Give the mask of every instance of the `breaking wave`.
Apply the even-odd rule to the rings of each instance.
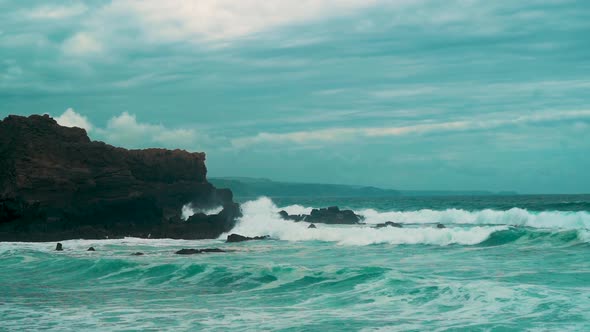
[[[202,213],[208,215],[214,215],[220,213],[223,209],[223,207],[219,206],[214,208],[208,209],[201,209],[195,208],[190,204],[184,204],[181,210],[181,218],[186,221],[189,218],[195,214],[200,213]]]
[[[506,211],[487,210],[471,211],[457,209],[437,210],[400,211],[381,212],[371,209],[354,211],[364,217],[364,225],[331,225],[317,224],[317,229],[308,229],[309,223],[287,221],[280,218],[277,212],[284,210],[291,214],[309,214],[312,208],[299,205],[277,207],[270,198],[262,197],[256,200],[245,202],[242,206],[243,216],[231,232],[249,236],[258,236],[269,235],[275,239],[290,241],[321,241],[334,242],[341,245],[401,244],[450,245],[454,244],[465,245],[474,245],[478,244],[491,245],[507,243],[522,239],[533,240],[543,238],[564,241],[574,241],[589,242],[590,216],[587,212],[568,212],[552,211],[533,213],[523,209],[516,208]],[[377,229],[372,225],[389,221],[405,224],[403,228],[386,227]],[[446,225],[445,229],[439,229],[434,226],[439,223]]]

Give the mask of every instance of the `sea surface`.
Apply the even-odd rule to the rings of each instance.
[[[510,196],[313,199],[309,198],[263,198],[242,199],[244,216],[233,232],[248,236],[271,235],[271,240],[231,244],[218,240],[194,241],[126,238],[119,240],[63,240],[64,252],[54,252],[55,243],[0,243],[0,331],[54,330],[59,331],[365,331],[590,331],[590,195],[564,196]],[[331,205],[350,208],[365,217],[365,225],[345,226],[317,225],[317,229],[309,229],[306,222],[296,223],[279,219],[278,212],[283,209],[291,213],[309,213],[312,207],[325,207]],[[215,248],[231,252],[183,256],[173,254],[179,248]],[[403,228],[373,228],[373,224],[392,221],[404,224]],[[92,245],[96,252],[85,251]],[[138,251],[146,255],[131,256]],[[435,228],[441,222],[446,228]]]

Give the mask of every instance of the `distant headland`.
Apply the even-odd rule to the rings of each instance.
[[[432,190],[403,190],[387,189],[370,186],[331,184],[309,183],[282,182],[261,178],[237,177],[212,177],[208,180],[215,185],[226,188],[230,188],[236,196],[245,197],[256,197],[261,196],[280,197],[378,197],[421,196],[478,196],[501,195],[517,195],[517,192],[511,191],[494,192],[490,191],[458,190],[454,191]]]

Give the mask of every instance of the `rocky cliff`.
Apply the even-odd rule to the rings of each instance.
[[[217,189],[206,180],[205,154],[163,149],[128,150],[90,140],[84,129],[63,127],[48,116],[33,115],[28,117],[9,116],[0,122],[0,240],[46,241],[73,238],[98,238],[130,236],[183,238],[188,239],[213,238],[231,229],[239,215],[239,207],[233,200],[231,190]],[[223,210],[217,215],[196,214],[184,222],[180,217],[182,206],[190,202],[195,210],[223,206]]]

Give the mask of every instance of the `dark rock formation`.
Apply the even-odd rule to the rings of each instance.
[[[351,210],[341,210],[336,206],[320,209],[312,209],[310,216],[305,219],[306,221],[311,222],[318,222],[330,224],[357,224],[361,221],[361,217],[357,215]]]
[[[61,243],[57,243],[55,251],[63,251],[63,245]]]
[[[340,224],[358,224],[362,220],[361,216],[357,215],[351,210],[341,210],[336,206],[319,209],[313,209],[310,215],[290,215],[284,210],[279,212],[279,214],[283,219],[297,222],[302,221],[313,223]]]
[[[446,226],[442,224],[439,223],[435,226],[439,229],[443,229],[447,227]]]
[[[263,240],[271,238],[268,235],[264,236],[248,237],[237,234],[232,234],[228,236],[226,242],[231,243],[237,242],[241,242],[255,240]]]
[[[317,228],[315,224],[310,224],[308,227],[308,229],[316,229]]]
[[[232,229],[240,212],[239,205],[233,202],[232,193],[226,189],[217,189],[206,180],[205,154],[163,149],[128,150],[111,146],[102,142],[90,141],[84,129],[61,127],[49,116],[32,115],[28,117],[9,116],[0,122],[0,241],[47,241],[80,238],[92,239],[115,238],[127,236],[142,237],[195,239],[214,238]],[[181,207],[188,202],[198,209],[205,209],[222,206],[224,210],[216,215],[197,214],[184,221],[180,217]]]
[[[380,223],[375,226],[376,228],[391,227],[401,228],[403,227],[402,224],[389,221],[388,222],[382,223]]]
[[[176,252],[176,254],[183,255],[189,255],[207,253],[222,253],[227,252],[223,250],[218,248],[206,248],[204,249],[182,249]]]
[[[133,256],[142,256],[145,254],[141,252],[136,252],[131,254]]]
[[[283,210],[279,212],[279,214],[283,219],[287,220],[296,221],[294,222],[304,221],[307,216],[308,215],[290,215],[285,211]]]
[[[95,251],[95,248],[93,247],[91,247],[86,250],[88,251]]]

